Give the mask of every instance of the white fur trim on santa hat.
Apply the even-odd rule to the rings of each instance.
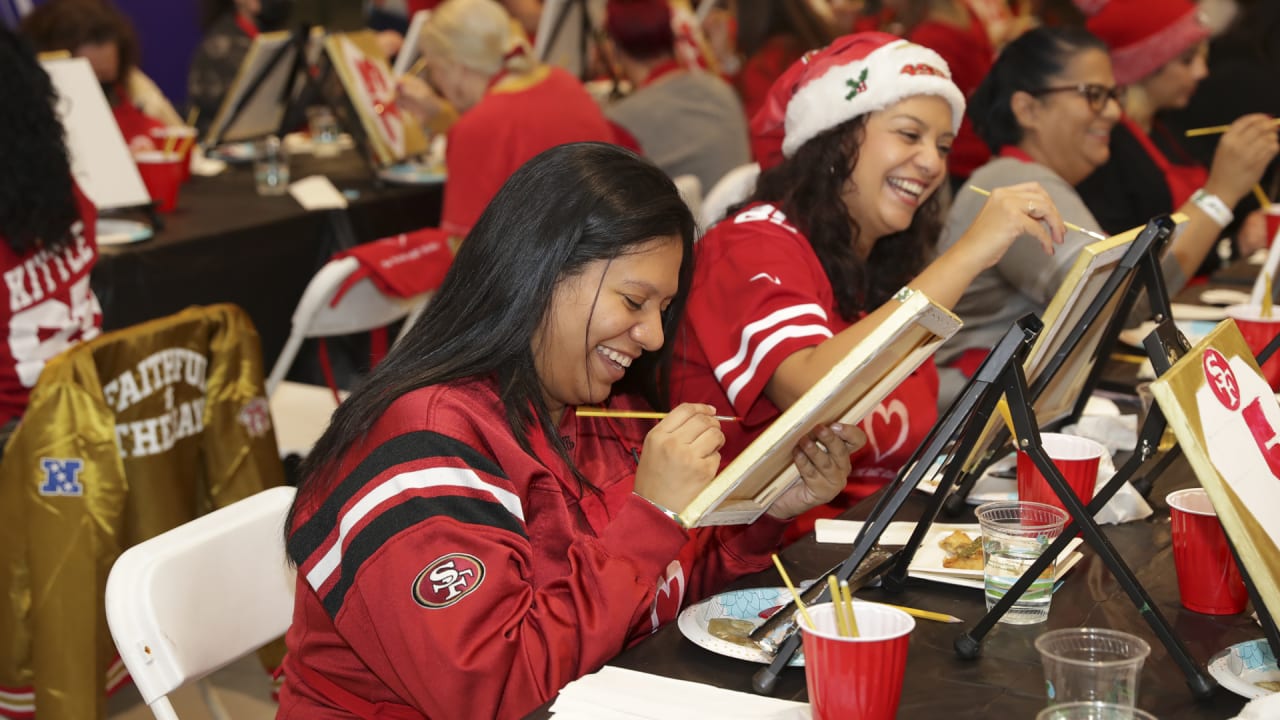
[[[952,131],[957,133],[966,109],[964,96],[952,80],[948,65],[935,51],[905,40],[899,40],[879,47],[863,58],[844,65],[833,66],[820,76],[810,80],[796,91],[786,108],[783,154],[789,158],[804,143],[824,131],[860,115],[886,108],[903,99],[917,95],[936,95],[947,101],[952,111]]]

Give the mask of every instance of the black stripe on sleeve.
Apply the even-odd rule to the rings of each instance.
[[[395,437],[377,447],[345,478],[335,486],[316,513],[290,535],[287,545],[288,554],[299,567],[323,545],[325,539],[337,525],[340,509],[370,481],[387,470],[399,464],[435,457],[458,457],[469,467],[481,473],[503,479],[507,477],[500,467],[493,461],[462,441],[432,431],[417,431]]]
[[[343,552],[339,568],[340,576],[338,582],[321,600],[330,617],[336,617],[357,573],[364,562],[395,535],[418,525],[434,517],[448,517],[469,525],[481,525],[508,531],[528,540],[525,530],[514,515],[498,502],[458,496],[431,497],[413,497],[383,512],[352,538]],[[424,567],[432,558],[423,558]]]

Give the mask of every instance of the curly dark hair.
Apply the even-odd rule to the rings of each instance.
[[[49,0],[33,9],[22,22],[22,30],[40,52],[63,50],[71,52],[88,43],[114,42],[118,50],[118,74],[115,82],[118,92],[124,92],[127,78],[139,61],[139,45],[131,23],[109,0]]]
[[[71,240],[70,229],[79,216],[63,129],[55,109],[57,100],[50,79],[36,59],[32,49],[24,39],[0,25],[0,97],[0,157],[4,158],[5,167],[0,182],[0,235],[16,255],[23,256],[36,247],[59,250]]]
[[[789,158],[760,174],[754,194],[748,202],[768,202],[776,205],[808,239],[831,284],[838,312],[847,321],[853,322],[863,313],[885,302],[923,269],[932,252],[941,227],[942,203],[937,192],[918,208],[908,229],[878,239],[866,260],[860,258],[855,250],[860,229],[857,219],[851,216],[843,199],[843,194],[859,155],[859,149],[865,136],[866,115],[861,115],[825,131],[806,142]]]

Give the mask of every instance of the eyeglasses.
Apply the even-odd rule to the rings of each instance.
[[[1125,88],[1120,86],[1107,87],[1103,85],[1091,83],[1082,83],[1075,85],[1045,88],[1028,92],[1033,96],[1037,97],[1047,94],[1062,92],[1075,92],[1085,98],[1093,112],[1100,113],[1104,111],[1109,100],[1114,100],[1122,106],[1125,95]]]

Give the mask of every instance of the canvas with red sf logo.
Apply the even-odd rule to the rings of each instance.
[[[1272,618],[1280,616],[1280,514],[1275,509],[1280,506],[1280,403],[1260,371],[1255,358],[1233,321],[1226,319],[1150,387],[1199,480],[1209,496],[1225,530]]]

